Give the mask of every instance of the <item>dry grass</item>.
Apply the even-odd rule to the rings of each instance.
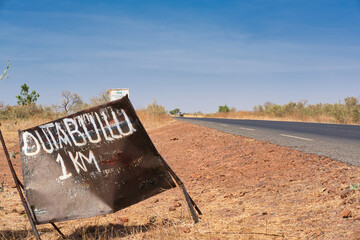
[[[332,104],[327,103],[307,104],[307,100],[302,100],[298,102],[290,102],[286,104],[280,105],[268,102],[263,105],[254,106],[253,111],[240,111],[236,112],[236,110],[232,109],[228,112],[220,112],[212,114],[198,114],[188,115],[186,116],[201,117],[228,118],[243,119],[273,120],[288,121],[313,122],[324,123],[353,124],[360,124],[360,99],[353,97],[346,97],[342,103],[342,101]]]
[[[305,122],[325,123],[329,123],[344,124],[344,122],[338,120],[334,117],[329,116],[324,114],[317,116],[310,116],[302,114],[295,113],[287,115],[283,117],[279,117],[273,116],[269,114],[261,114],[249,111],[237,111],[239,112],[220,113],[204,114],[198,115],[190,114],[186,114],[185,117],[209,118],[217,118],[238,119],[242,119],[261,120],[282,121]],[[359,124],[357,123],[346,123],[349,124]]]
[[[179,235],[186,235],[186,229],[194,229],[196,226],[191,219],[181,193],[178,189],[172,189],[162,194],[115,213],[107,215],[56,223],[56,224],[67,238],[76,240],[115,239],[179,239]],[[35,239],[29,223],[25,215],[18,196],[15,192],[16,190],[6,187],[4,192],[0,193],[1,199],[1,205],[6,210],[0,210],[0,240]],[[61,239],[57,232],[48,224],[36,226],[42,239]],[[168,212],[168,205],[175,201],[182,203],[175,212]],[[121,219],[126,216],[129,221],[123,222]],[[188,234],[192,236],[196,233]],[[210,238],[201,238],[204,239],[212,239]]]
[[[150,113],[145,109],[141,110],[138,110],[136,111],[139,118],[142,123],[147,130],[155,128],[161,126],[170,122],[174,120],[172,118],[170,115],[166,114],[154,114]]]
[[[26,119],[19,118],[15,119],[8,119],[0,121],[0,127],[3,133],[5,139],[9,140],[11,145],[18,142],[18,130],[25,129],[35,126],[43,124],[47,122],[55,120],[58,116],[57,115],[46,117],[36,115]],[[136,112],[142,123],[147,130],[156,128],[160,126],[164,125],[174,120],[167,114],[162,114],[158,115],[149,113],[146,109],[143,110],[137,110]]]

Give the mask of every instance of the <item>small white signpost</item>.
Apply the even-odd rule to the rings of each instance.
[[[120,99],[125,96],[128,95],[129,97],[129,89],[127,88],[122,88],[120,89],[110,89],[110,93],[109,91],[110,97],[110,101],[112,101]]]

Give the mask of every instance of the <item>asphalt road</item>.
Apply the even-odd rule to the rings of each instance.
[[[290,122],[278,121],[249,120],[229,119],[203,118],[187,118],[177,118],[175,119],[211,128],[221,131],[229,133],[266,141],[279,145],[293,148],[305,152],[325,156],[350,164],[360,166],[360,125],[325,124],[317,123]]]

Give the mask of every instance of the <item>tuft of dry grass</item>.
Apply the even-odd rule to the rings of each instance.
[[[141,109],[143,110],[138,110],[136,111],[139,118],[142,123],[147,130],[156,128],[157,127],[164,125],[172,121],[174,121],[170,115],[166,114],[154,114],[150,113],[145,109]]]

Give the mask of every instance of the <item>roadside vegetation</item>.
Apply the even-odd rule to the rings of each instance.
[[[306,100],[297,102],[298,103],[292,102],[282,105],[267,103],[254,107],[254,114],[261,116],[266,116],[279,118],[292,119],[303,121],[330,122],[340,123],[345,124],[356,124],[360,123],[360,106],[359,99],[355,97],[346,97],[343,102],[339,101],[338,103],[331,104],[327,103],[325,104],[321,103],[317,104],[307,104]]]
[[[110,100],[109,91],[103,91],[91,98],[89,102],[85,102],[80,95],[67,90],[61,92],[61,103],[57,105],[55,104],[46,106],[36,103],[41,95],[35,90],[30,91],[30,87],[25,83],[21,86],[20,93],[14,97],[16,97],[18,105],[6,105],[0,101],[0,127],[7,130],[13,131],[41,124],[82,110],[88,108],[109,102]],[[146,106],[148,107],[136,111],[145,128],[147,129],[157,127],[173,120],[172,119],[165,108],[165,107],[158,104],[155,98],[152,103]],[[10,60],[0,77],[0,80],[9,79]],[[5,82],[1,81],[0,84],[6,84]]]
[[[347,97],[343,100],[333,104],[329,103],[307,104],[307,100],[301,100],[297,102],[292,102],[282,105],[267,102],[262,105],[255,106],[252,111],[238,111],[234,108],[230,109],[227,105],[219,106],[217,113],[205,114],[199,112],[191,114],[186,114],[186,116],[201,117],[226,118],[245,119],[273,120],[294,121],[328,123],[351,124],[360,124],[360,102],[359,98],[353,97]]]
[[[172,117],[167,113],[167,111],[164,106],[158,104],[156,99],[154,99],[152,103],[152,104],[147,105],[147,107],[143,109],[136,110],[137,114],[145,128],[148,129],[154,128],[160,126],[169,122],[172,121]]]
[[[50,121],[84,109],[108,102],[110,100],[106,91],[100,92],[98,95],[91,98],[89,103],[83,101],[83,99],[77,93],[73,93],[69,91],[63,91],[61,94],[62,99],[60,105],[52,105],[46,106],[36,103],[40,95],[35,91],[29,92],[29,88],[25,83],[22,87],[21,93],[17,96],[18,100],[18,105],[11,106],[0,102],[0,126],[7,126],[10,128],[16,125],[16,130],[20,128],[21,129]],[[172,119],[166,110],[164,106],[159,105],[155,99],[152,104],[149,104],[146,108],[137,110],[136,111],[145,128],[149,129],[157,127],[173,120]]]

